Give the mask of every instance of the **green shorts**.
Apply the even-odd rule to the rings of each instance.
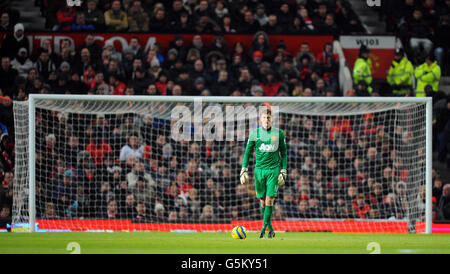
[[[261,169],[255,168],[254,172],[255,174],[255,189],[257,198],[262,198],[266,196],[273,197],[277,197],[278,185],[278,177],[280,173],[280,168],[270,169]]]

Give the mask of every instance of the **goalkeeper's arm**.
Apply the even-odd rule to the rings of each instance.
[[[244,155],[242,167],[240,175],[240,180],[241,184],[247,184],[249,180],[248,171],[248,164],[250,155],[253,153],[253,150],[255,146],[255,141],[250,139],[250,136],[249,138]]]

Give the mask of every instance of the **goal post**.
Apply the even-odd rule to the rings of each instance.
[[[384,232],[432,233],[432,98],[362,97],[239,97],[48,95],[31,94],[27,102],[14,102],[16,141],[16,172],[14,189],[13,224],[28,224],[30,232],[43,229],[82,230],[200,230],[230,231],[235,223],[243,224],[248,230],[258,230],[262,218],[257,213],[258,202],[251,184],[244,189],[239,187],[239,181],[235,174],[241,163],[249,131],[257,126],[258,108],[269,106],[276,110],[274,125],[285,131],[288,150],[288,180],[286,185],[280,188],[273,220],[275,230],[294,231]],[[61,214],[53,216],[50,207],[57,211],[64,183],[58,181],[58,160],[68,158],[68,138],[75,134],[82,145],[75,158],[77,165],[84,154],[91,161],[89,170],[95,169],[95,186],[77,190],[64,198],[71,197],[61,208]],[[128,115],[135,118],[129,127],[138,129],[137,138],[141,150],[136,162],[143,162],[146,187],[150,190],[140,190],[130,184],[135,165],[119,158],[131,135],[126,135],[117,146],[112,145],[108,135],[122,127],[122,119]],[[112,163],[109,171],[115,166],[128,186],[121,190],[120,183],[106,183],[107,179],[98,179],[97,169],[103,168],[103,150],[94,152],[86,147],[92,142],[99,147],[103,140],[111,147]],[[132,216],[113,217],[113,212],[121,212],[126,202],[120,199],[131,193],[136,199]],[[81,186],[82,168],[66,166],[60,170],[75,178]],[[95,117],[106,117],[110,125],[108,131],[101,129],[101,136],[94,132],[99,128]],[[74,197],[85,193],[91,203],[82,210],[73,209],[82,203]],[[57,152],[46,153],[46,137],[56,139]],[[139,198],[146,210],[145,218],[137,221]],[[149,118],[153,127],[145,136],[139,130]],[[173,137],[177,124],[187,139],[181,141]],[[171,180],[164,180],[158,169],[170,171]],[[179,171],[186,179],[186,185],[177,185]],[[382,185],[382,195],[374,194],[375,185]],[[178,155],[178,161],[173,169],[169,160]],[[170,198],[171,186],[177,189],[177,194]],[[182,207],[189,212],[181,218]],[[214,188],[208,189],[210,179]],[[168,121],[164,128],[161,121]],[[189,194],[192,187],[196,194]],[[164,153],[173,156],[166,159]]]

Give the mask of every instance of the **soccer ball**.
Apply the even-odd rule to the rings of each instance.
[[[242,226],[237,226],[233,228],[232,233],[232,238],[235,239],[245,239],[247,235],[247,230]]]

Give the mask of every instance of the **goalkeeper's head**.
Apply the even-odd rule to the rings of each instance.
[[[260,122],[263,129],[267,129],[266,130],[271,128],[272,120],[272,112],[270,108],[268,107],[264,107],[260,112]]]

